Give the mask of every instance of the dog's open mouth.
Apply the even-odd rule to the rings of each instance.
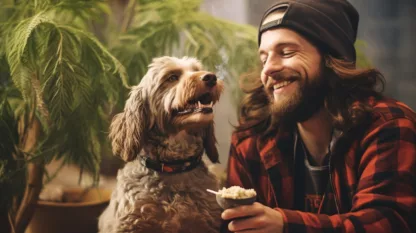
[[[184,115],[192,113],[199,113],[208,114],[213,112],[213,98],[211,94],[210,93],[206,93],[194,99],[192,99],[187,102],[187,105],[182,108],[173,111],[173,115],[177,116],[180,115]]]

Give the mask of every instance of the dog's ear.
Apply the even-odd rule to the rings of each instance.
[[[204,144],[205,153],[206,153],[211,162],[215,163],[219,163],[219,156],[218,151],[216,145],[217,142],[215,137],[214,130],[214,126],[215,125],[211,124],[206,128],[206,132],[203,144]]]
[[[129,161],[134,160],[141,151],[147,130],[149,126],[148,113],[146,98],[143,95],[141,88],[136,87],[131,91],[130,98],[126,102],[125,107],[123,112],[115,115],[110,126],[110,130],[109,137],[112,142],[112,149],[114,154],[120,157],[125,161]]]

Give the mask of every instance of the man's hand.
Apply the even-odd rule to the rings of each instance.
[[[281,213],[273,209],[263,205],[257,202],[253,203],[255,204],[250,205],[240,206],[232,209],[228,209],[223,212],[221,216],[224,220],[233,220],[228,224],[228,229],[233,232],[246,233],[279,233],[283,232],[283,221]],[[242,218],[240,219],[234,219],[236,218]]]

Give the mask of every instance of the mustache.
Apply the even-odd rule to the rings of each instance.
[[[301,79],[301,75],[299,72],[292,70],[288,69],[284,69],[284,70],[277,72],[273,73],[273,74],[268,76],[268,78],[266,86],[268,88],[272,87],[277,80],[277,82],[286,81],[294,81],[299,80]]]

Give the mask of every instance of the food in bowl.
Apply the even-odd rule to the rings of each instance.
[[[256,196],[256,193],[254,189],[245,189],[239,186],[232,186],[228,188],[225,188],[225,187],[218,191],[219,195],[223,198],[230,199],[244,199],[251,198]]]

